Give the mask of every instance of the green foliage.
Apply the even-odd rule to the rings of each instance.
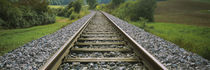
[[[0,44],[1,48],[0,46],[0,55],[4,55],[3,54],[15,49],[19,47],[20,46],[21,46],[30,41],[37,39],[41,37],[52,33],[56,31],[61,28],[62,28],[71,23],[77,20],[77,18],[73,20],[69,20],[69,18],[61,17],[56,17],[56,23],[52,24],[44,25],[40,26],[36,26],[27,28],[17,29],[0,29],[0,42],[1,40]],[[88,8],[89,7],[85,6],[81,9],[80,13],[77,13],[75,12],[71,14],[75,14],[79,15],[78,18],[81,17],[85,16],[85,15],[89,14]],[[45,15],[50,15],[46,13],[45,13]],[[45,18],[48,19],[52,19],[50,18]],[[1,19],[0,21],[1,23]]]
[[[45,24],[54,23],[55,21],[55,15],[51,15],[51,14],[45,12],[44,14],[43,12],[43,17],[42,15],[43,19],[42,23]]]
[[[115,8],[119,6],[120,4],[125,2],[125,0],[112,0],[111,3],[112,8]]]
[[[80,1],[78,0],[75,1],[70,3],[67,7],[69,9],[73,7],[75,12],[79,13],[81,9],[82,6],[81,5]]]
[[[3,55],[3,54],[15,49],[19,47],[24,45],[24,44],[33,40],[39,39],[40,37],[50,34],[67,25],[72,23],[73,22],[77,20],[75,19],[76,20],[71,20],[71,22],[68,18],[60,17],[56,17],[56,23],[47,25],[37,26],[27,28],[15,29],[0,29],[0,56]]]
[[[87,6],[83,6],[80,12],[79,13],[75,12],[72,13],[69,17],[71,20],[76,19],[78,19],[84,16],[89,13],[88,7]]]
[[[82,6],[79,0],[72,2],[68,4],[65,8],[57,8],[58,16],[69,17],[70,17],[70,15],[74,12],[79,13],[82,7]]]
[[[145,25],[148,23],[148,20],[142,17],[139,18],[141,25],[142,23],[141,28],[144,29],[148,26]]]
[[[48,2],[45,1],[47,0],[19,0],[18,3],[19,5],[23,6],[28,7],[34,10],[38,13],[47,12],[48,10]]]
[[[70,17],[71,20],[80,18],[79,14],[75,12],[74,12],[70,15],[69,19]]]
[[[0,26],[3,24],[5,24],[5,21],[0,18]]]
[[[55,14],[56,12],[58,16],[64,16],[64,8],[54,8]]]
[[[96,6],[96,10],[101,10],[105,9],[106,5],[104,4],[100,4]]]
[[[166,0],[155,0],[158,1],[168,1]]]
[[[96,1],[100,4],[106,4],[111,2],[111,0],[98,0]]]
[[[48,9],[48,3],[46,1],[36,0],[20,0],[16,2],[11,2],[7,0],[1,0],[0,3],[0,7],[1,9],[0,14],[0,18],[5,22],[1,25],[5,28],[20,28],[29,27],[37,25],[41,25],[45,24],[54,23],[55,19],[55,18],[54,14],[51,13],[51,9]]]
[[[158,36],[174,43],[180,46],[180,47],[192,52],[196,53],[202,56],[207,59],[210,59],[210,54],[209,56],[210,50],[210,38],[210,28],[208,27],[201,27],[189,25],[182,24],[178,24],[162,23],[149,23],[145,25],[149,26],[145,29],[149,32]],[[133,22],[130,24],[133,24],[139,27],[142,27],[141,22]],[[153,27],[154,28],[149,28],[149,27]]]
[[[111,13],[117,16],[122,19],[129,21],[129,20],[134,21],[138,21],[140,16],[141,17],[142,17],[149,20],[150,22],[153,21],[154,21],[154,15],[153,17],[154,13],[154,9],[156,8],[156,1],[154,0],[138,0],[134,1],[129,1],[122,4],[115,10]]]
[[[94,8],[98,5],[97,4],[96,0],[86,0],[88,5],[90,6],[89,9],[96,9]]]
[[[51,4],[49,5],[66,5],[73,1],[74,0],[49,0],[47,1]]]
[[[82,6],[82,8],[79,14],[80,17],[82,17],[90,13],[89,9],[88,11],[88,6]]]
[[[66,6],[62,5],[48,5],[49,8],[53,9],[64,8]]]

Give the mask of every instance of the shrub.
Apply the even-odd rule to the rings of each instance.
[[[79,13],[81,9],[81,7],[82,7],[80,2],[78,1],[80,0],[78,0],[74,2],[74,11],[77,13]]]
[[[125,0],[112,0],[110,5],[111,5],[112,8],[115,8],[119,6],[120,4],[125,2]]]
[[[146,25],[148,21],[148,20],[142,17],[139,18],[141,24],[141,28],[144,29],[147,27]]]
[[[101,4],[96,6],[96,10],[101,10],[105,9],[105,4]]]
[[[0,26],[3,24],[5,24],[5,21],[0,18]]]
[[[88,5],[89,5],[89,9],[96,9],[94,8],[98,5],[97,4],[96,0],[86,0]]]
[[[70,15],[69,19],[70,17],[71,20],[75,19],[80,18],[80,15],[78,13],[74,12]]]
[[[1,9],[0,14],[0,18],[5,22],[0,25],[6,28],[18,28],[31,27],[31,26],[47,24],[55,22],[55,18],[54,14],[50,11],[51,10],[47,8],[47,3],[45,1],[37,0],[29,0],[31,1],[20,0],[16,2],[11,2],[7,0],[1,0],[0,3],[0,7]]]
[[[62,8],[58,9],[58,16],[69,17],[71,16],[69,15],[71,15],[73,11],[77,13],[79,13],[81,9],[82,5],[81,7],[81,4],[79,0],[72,2],[68,4],[69,5],[64,8],[65,9]]]
[[[55,21],[55,15],[51,15],[48,13],[43,13],[43,17],[42,15],[43,19],[42,23],[43,21],[43,25],[44,24],[54,23]]]
[[[73,7],[75,12],[79,13],[81,9],[82,6],[79,0],[75,0],[77,1],[70,2],[68,5],[65,9],[71,9]]]
[[[149,20],[149,21],[153,21],[154,20],[153,13],[154,15],[154,10],[156,6],[156,1],[154,0],[138,0],[134,1],[129,1],[122,4],[116,9],[111,13],[114,14],[116,16],[117,16],[122,19],[134,21],[138,21],[140,16],[141,17],[142,17]]]

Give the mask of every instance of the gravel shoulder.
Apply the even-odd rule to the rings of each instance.
[[[48,35],[45,36],[40,38],[41,39],[34,40],[28,43],[23,46],[16,49],[2,56],[0,56],[0,70],[37,70],[46,62],[48,58],[50,58],[53,53],[57,50],[77,31],[88,19],[89,18],[94,15],[95,12],[93,10],[90,14],[82,18],[67,26],[63,28],[52,34]]]
[[[157,59],[170,70],[190,70],[206,70],[210,69],[210,61],[209,61],[198,55],[194,53],[189,52],[183,49],[184,48],[178,48],[180,47],[176,45],[159,37],[144,31],[144,30],[137,27],[129,23],[111,15],[107,13],[103,12],[103,13],[111,19],[121,28],[136,41],[143,47],[148,51]]]

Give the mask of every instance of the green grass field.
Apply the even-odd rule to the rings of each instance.
[[[181,24],[162,23],[148,23],[146,28],[144,29],[147,31],[158,36],[174,43],[187,50],[198,54],[202,56],[207,59],[210,59],[210,54],[209,56],[210,50],[210,27],[205,27],[189,25]],[[139,27],[142,25],[138,22],[132,22],[130,23]]]
[[[26,43],[39,38],[46,35],[50,34],[67,25],[75,21],[76,19],[75,20],[71,20],[71,21],[67,18],[60,17],[56,17],[56,23],[52,24],[44,25],[40,26],[36,26],[28,28],[18,29],[9,29],[11,30],[0,29],[0,55],[4,55],[3,54],[8,52],[25,44]]]

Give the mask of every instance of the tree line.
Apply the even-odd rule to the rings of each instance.
[[[0,15],[0,26],[4,28],[22,28],[34,26],[39,25],[50,24],[55,22],[55,16],[59,16],[66,17],[72,19],[74,19],[82,17],[86,12],[82,12],[82,14],[80,14],[80,10],[82,9],[82,5],[83,5],[85,0],[73,0],[64,8],[49,8],[48,6],[49,2],[46,0],[0,0],[0,10],[1,8]],[[86,11],[88,11],[87,9]]]
[[[74,0],[48,0],[49,4],[52,5],[66,5],[73,1]]]
[[[80,13],[81,8],[82,10],[82,4],[84,6],[86,2],[89,6],[84,8],[93,9],[91,10],[95,9],[95,8],[97,5],[98,4],[96,0],[76,0],[71,2],[65,7],[63,8],[54,9],[57,11],[57,15],[59,16],[66,17],[72,19],[74,19],[82,17]],[[84,10],[87,11],[89,10]]]
[[[0,15],[0,25],[4,28],[22,28],[34,26],[39,25],[41,25],[53,23],[55,22],[55,16],[52,11],[52,10],[48,8],[48,2],[45,0],[0,0],[0,10],[1,8]]]
[[[4,27],[5,28],[21,28],[34,26],[39,25],[54,23],[55,21],[55,17],[56,15],[65,17],[69,17],[71,19],[80,18],[79,14],[82,7],[86,2],[89,6],[89,9],[93,9],[102,10],[112,14],[122,19],[129,21],[138,21],[142,20],[139,18],[143,18],[146,19],[150,21],[154,21],[154,16],[153,18],[154,10],[156,7],[156,1],[154,0],[110,0],[112,1],[106,4],[99,4],[97,1],[99,0],[70,0],[73,1],[69,3],[65,8],[53,9],[48,8],[48,1],[44,0],[0,0],[0,10],[1,8],[0,15],[0,25]],[[100,0],[102,1],[104,0]]]
[[[57,11],[57,15],[59,16],[66,17],[72,19],[80,18],[80,14],[79,16],[80,11],[82,8],[82,6],[83,0],[75,0],[77,1],[73,1],[68,4],[65,8],[61,8],[55,9]]]

